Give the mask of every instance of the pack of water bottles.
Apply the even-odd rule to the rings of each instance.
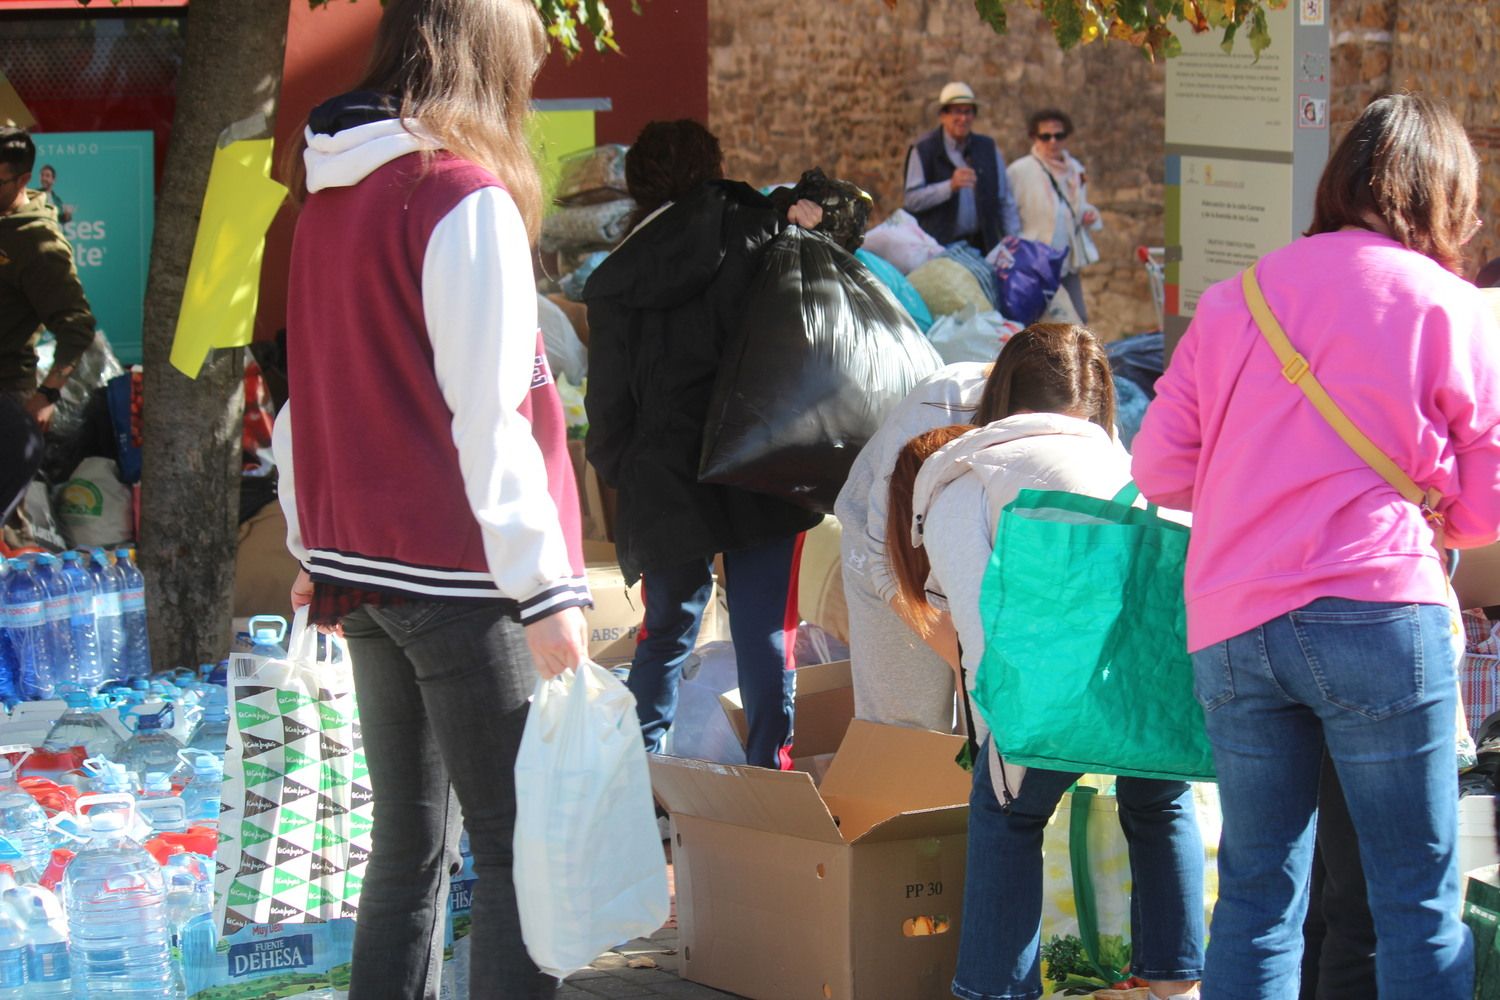
[[[147,677],[152,669],[147,633],[145,585],[130,548],[113,550],[66,551],[61,556],[36,552],[0,562],[0,697],[9,705],[22,701],[54,698],[65,685],[93,691],[106,682]]]

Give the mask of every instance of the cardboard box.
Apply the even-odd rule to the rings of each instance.
[[[816,781],[821,781],[843,740],[855,713],[850,661],[843,660],[797,668],[796,685],[793,761],[794,769],[811,773]],[[720,702],[741,745],[747,743],[748,723],[738,688],[720,695]]]
[[[963,892],[970,777],[953,762],[963,738],[854,720],[819,789],[808,774],[658,756],[651,757],[653,789],[671,814],[682,977],[757,1000],[948,1000],[957,956]]]
[[[640,594],[640,583],[627,587],[617,562],[614,544],[586,539],[583,543],[588,582],[594,605],[592,609],[584,609],[589,631],[589,650],[591,658],[600,665],[610,667],[630,663],[634,654],[637,636],[643,619],[644,609]]]
[[[1492,606],[1500,604],[1500,543],[1478,548],[1461,550],[1459,564],[1453,579],[1453,585],[1462,608],[1466,609]]]
[[[617,561],[615,545],[608,542],[584,539],[583,546],[588,581],[594,604],[593,609],[584,609],[589,631],[589,652],[594,661],[604,667],[628,666],[633,658],[644,612],[640,580],[627,588]],[[727,625],[721,621],[720,593],[716,590],[705,610],[699,634],[699,644],[727,630]]]

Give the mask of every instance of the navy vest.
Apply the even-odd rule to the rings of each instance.
[[[978,174],[975,189],[979,242],[986,253],[996,245],[1004,234],[999,205],[999,187],[1001,180],[1000,158],[995,142],[989,136],[970,134],[966,154],[969,166]],[[942,127],[938,127],[918,141],[914,147],[918,153],[926,183],[930,184],[951,179],[955,169],[947,153]],[[959,199],[951,197],[928,209],[914,213],[921,227],[945,246],[968,234],[955,233]]]

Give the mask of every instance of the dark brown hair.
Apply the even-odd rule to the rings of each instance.
[[[1058,109],[1052,108],[1044,108],[1033,112],[1028,116],[1027,125],[1027,131],[1028,137],[1035,138],[1042,123],[1053,120],[1061,122],[1065,132],[1071,134],[1074,129],[1073,122],[1068,114]]]
[[[917,475],[927,458],[956,438],[975,429],[972,425],[952,425],[928,431],[908,441],[898,454],[888,487],[887,532],[886,549],[890,566],[897,585],[894,610],[919,636],[929,635],[940,614],[928,603],[925,589],[931,563],[925,549],[912,546],[910,535],[913,513],[913,494]]]
[[[638,207],[630,222],[632,227],[665,203],[678,200],[695,190],[705,182],[723,178],[723,157],[718,139],[703,125],[691,119],[680,119],[672,121],[654,121],[645,125],[626,154],[625,175],[627,189]]]
[[[1458,274],[1462,268],[1462,246],[1472,231],[1478,200],[1478,159],[1462,127],[1446,107],[1417,95],[1401,94],[1378,98],[1365,109],[1334,151],[1323,172],[1316,194],[1314,219],[1306,235],[1329,233],[1350,226],[1368,229],[1372,218],[1381,221],[1393,239]]]
[[[1004,346],[986,382],[972,423],[982,426],[1020,411],[1067,413],[1083,417],[1113,434],[1116,405],[1112,373],[1108,358],[1095,336],[1085,327],[1067,324],[1037,323],[1015,334]]]
[[[0,126],[0,162],[12,167],[17,175],[30,173],[33,169],[36,153],[34,142],[25,130],[14,126]]]

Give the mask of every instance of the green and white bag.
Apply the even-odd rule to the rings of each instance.
[[[305,608],[296,614],[285,658],[232,654],[228,680],[232,716],[225,765],[215,888],[215,919],[226,936],[251,924],[314,922],[356,915],[360,888],[370,852],[373,799],[361,745],[349,654],[343,642],[309,627]]]

